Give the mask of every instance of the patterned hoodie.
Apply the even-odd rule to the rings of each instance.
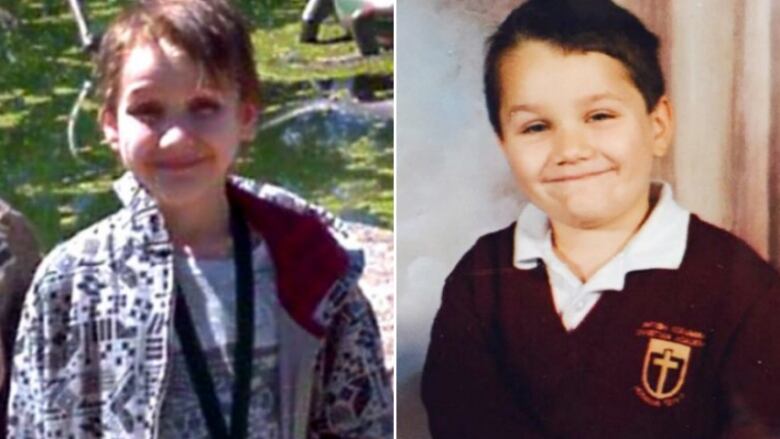
[[[125,207],[55,248],[39,267],[24,306],[14,357],[9,415],[9,437],[68,437],[157,438],[158,422],[170,367],[174,299],[173,248],[157,204],[129,173],[114,186]],[[231,177],[227,190],[230,201],[240,204],[251,229],[265,239],[275,266],[279,301],[283,309],[278,319],[280,339],[280,382],[282,438],[392,438],[393,406],[389,377],[383,365],[380,337],[372,309],[356,285],[363,267],[362,252],[350,246],[336,219],[279,188]]]

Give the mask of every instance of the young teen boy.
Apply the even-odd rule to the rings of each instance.
[[[608,1],[531,0],[514,10],[489,40],[484,76],[488,114],[514,176],[530,202],[513,225],[480,238],[446,279],[442,305],[435,320],[421,389],[433,438],[649,438],[780,437],[780,344],[770,339],[780,328],[780,277],[738,238],[699,219],[675,203],[669,185],[650,182],[653,160],[666,154],[673,135],[673,114],[657,59],[658,41],[632,14]]]
[[[17,438],[121,438],[388,439],[393,436],[392,396],[374,313],[357,285],[363,266],[362,251],[349,244],[338,220],[282,189],[231,175],[240,147],[254,138],[260,95],[250,35],[242,17],[228,0],[148,0],[133,3],[110,24],[100,44],[97,68],[101,101],[100,122],[107,141],[129,173],[114,185],[124,207],[56,247],[42,262],[24,305],[11,378],[9,436]]]

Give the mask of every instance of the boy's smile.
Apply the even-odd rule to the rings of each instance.
[[[648,113],[642,96],[619,60],[597,52],[566,52],[549,44],[536,41],[526,41],[505,53],[499,65],[501,100],[500,115],[502,134],[500,141],[511,168],[520,186],[531,201],[547,213],[554,228],[558,224],[579,228],[608,228],[621,225],[636,227],[647,213],[653,159],[666,153],[671,137],[671,108],[667,99],[662,97],[655,109]]]
[[[550,183],[561,183],[584,180],[590,178],[602,176],[612,172],[616,172],[617,168],[613,166],[590,166],[587,168],[583,168],[571,170],[566,170],[547,177],[543,177],[543,182]]]
[[[232,87],[214,84],[206,78],[205,72],[191,61],[186,54],[165,40],[156,42],[138,43],[125,55],[116,109],[103,115],[102,122],[106,137],[125,165],[157,200],[163,208],[177,206],[206,208],[223,197],[225,180],[238,152],[241,141],[252,139],[256,110],[254,106],[240,101],[237,90]]]

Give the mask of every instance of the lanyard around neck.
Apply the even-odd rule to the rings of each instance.
[[[248,227],[241,214],[239,207],[231,202],[230,217],[230,225],[233,242],[236,285],[236,311],[237,333],[234,354],[234,379],[232,397],[232,408],[229,428],[221,408],[203,349],[197,335],[193,321],[183,293],[179,287],[176,288],[175,327],[179,336],[189,375],[200,404],[211,438],[245,438],[247,434],[247,425],[251,388],[252,354],[254,340],[254,285],[252,267],[251,242]]]

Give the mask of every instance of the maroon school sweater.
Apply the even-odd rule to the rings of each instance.
[[[653,269],[628,273],[623,291],[607,291],[575,331],[566,332],[555,309],[544,264],[527,271],[513,267],[514,225],[480,238],[446,280],[442,304],[435,320],[423,375],[422,393],[433,438],[469,439],[528,438],[633,438],[687,439],[733,437],[755,438],[780,437],[780,297],[780,280],[777,273],[737,237],[691,216],[685,259],[678,270]]]

